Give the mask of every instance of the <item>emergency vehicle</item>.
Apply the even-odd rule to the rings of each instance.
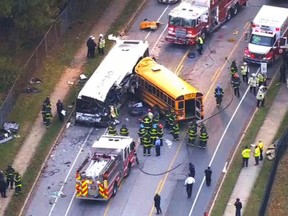
[[[168,19],[168,34],[165,38],[167,42],[178,44],[183,44],[192,45],[196,43],[196,37],[200,34],[204,40],[207,34],[218,28],[222,24],[226,21],[228,21],[237,14],[241,6],[245,6],[248,0],[194,0],[183,0],[179,5],[170,11]]]
[[[131,168],[136,164],[136,155],[135,142],[131,137],[123,136],[102,135],[99,140],[98,140],[92,145],[90,155],[85,159],[76,172],[76,198],[94,200],[109,200],[113,196],[115,196],[122,180],[130,174]]]
[[[248,62],[257,63],[265,62],[268,63],[272,63],[284,52],[287,45],[288,29],[288,8],[284,8],[271,6],[263,5],[251,24],[250,33],[247,33],[247,38],[249,42],[244,52],[244,60]]]

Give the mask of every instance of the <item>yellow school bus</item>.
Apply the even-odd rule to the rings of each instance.
[[[136,95],[144,102],[148,104],[152,107],[159,107],[162,112],[166,109],[174,110],[177,115],[177,120],[200,119],[204,119],[203,102],[203,94],[197,89],[179,77],[173,72],[164,66],[159,64],[149,57],[145,57],[136,65],[135,69],[135,73],[137,74],[139,86],[136,90]]]

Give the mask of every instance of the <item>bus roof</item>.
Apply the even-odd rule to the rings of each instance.
[[[131,144],[133,140],[131,137],[125,136],[116,136],[106,135],[102,135],[99,140],[95,141],[93,145],[92,144],[92,148],[101,149],[112,149],[110,150],[117,149],[124,149]]]
[[[119,86],[123,80],[127,75],[131,74],[134,67],[141,57],[142,57],[149,46],[147,41],[135,40],[117,40],[117,42],[94,72],[80,92],[78,98],[79,100],[83,96],[98,100],[99,101],[104,102],[109,91],[113,85]]]
[[[266,26],[281,27],[286,20],[287,20],[288,14],[288,8],[277,7],[273,6],[263,5],[260,10],[256,16],[253,21],[253,23],[257,25]]]
[[[148,57],[146,57],[141,60],[137,65],[135,69],[135,71],[139,76],[143,78],[149,82],[153,85],[157,87],[170,96],[175,99],[176,99],[180,96],[192,93],[199,93],[199,90],[198,90],[185,81],[179,77],[173,72],[165,67],[155,62],[152,58]]]

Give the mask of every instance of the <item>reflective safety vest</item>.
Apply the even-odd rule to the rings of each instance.
[[[145,116],[142,121],[143,124],[146,129],[149,129],[151,126],[152,121],[151,120],[148,116]]]
[[[163,137],[164,133],[164,129],[163,128],[159,128],[158,131],[158,137],[161,138]]]
[[[241,65],[241,74],[243,75],[247,75],[248,72],[249,74],[249,69],[247,65],[243,65],[242,67]]]
[[[150,138],[154,139],[158,138],[158,130],[156,128],[152,128],[149,130]]]
[[[16,188],[17,187],[22,187],[22,178],[20,174],[16,175],[15,174],[14,180]]]
[[[197,42],[199,43],[197,44],[203,45],[204,43],[204,42],[201,36],[199,36]]]
[[[99,48],[104,48],[105,46],[105,39],[104,38],[100,38],[99,41],[99,46],[98,44]]]
[[[146,133],[147,135],[147,130],[144,128],[140,128],[138,132],[139,137],[142,138]]]
[[[254,157],[259,157],[260,155],[260,148],[257,146],[255,149],[254,153]]]
[[[259,90],[256,96],[256,99],[259,100],[263,100],[265,96],[265,93],[261,90]]]
[[[263,142],[259,142],[258,145],[259,149],[262,150],[263,150],[264,146],[264,143]]]
[[[244,149],[242,152],[243,159],[244,158],[250,158],[251,149],[247,148],[248,149]]]
[[[264,76],[260,73],[259,73],[257,77],[258,78],[258,82],[264,82],[265,80]]]
[[[248,84],[253,87],[257,87],[258,85],[258,79],[255,77],[251,77],[253,76],[249,77]]]
[[[171,131],[172,134],[179,134],[180,129],[179,124],[174,124]]]

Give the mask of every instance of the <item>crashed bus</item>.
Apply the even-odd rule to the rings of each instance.
[[[118,106],[125,101],[125,96],[131,89],[133,72],[136,65],[143,57],[149,56],[149,45],[147,41],[137,40],[122,40],[109,35],[108,39],[115,40],[116,43],[89,79],[79,93],[76,100],[76,113],[75,122],[79,123],[92,125],[98,127],[106,127],[108,124],[110,119],[109,106],[117,107]]]

